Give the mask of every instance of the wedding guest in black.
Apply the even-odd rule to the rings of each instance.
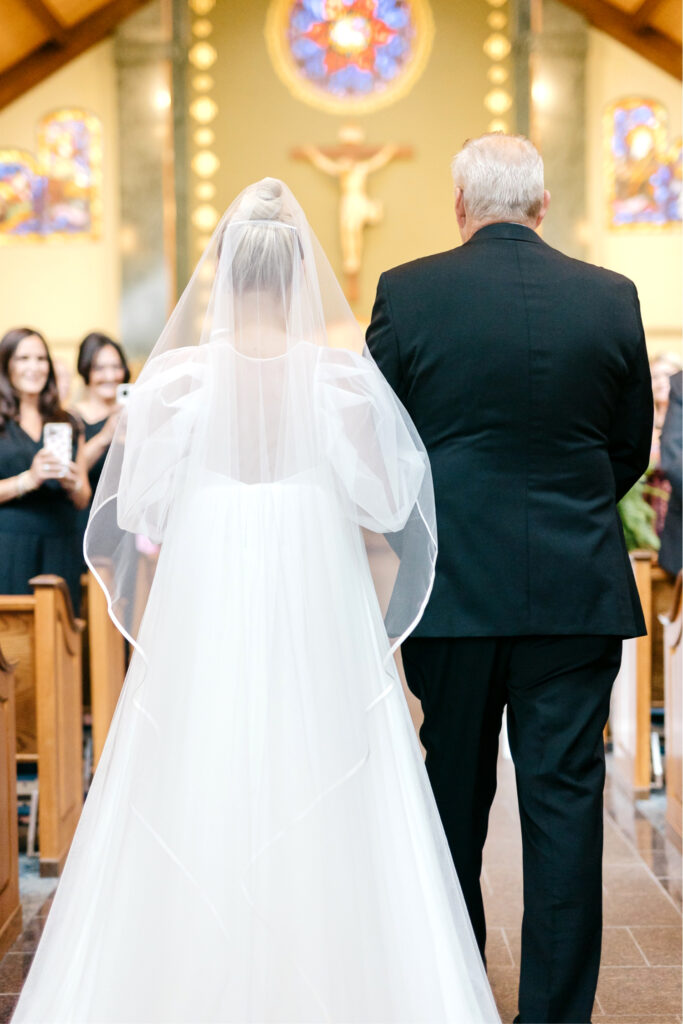
[[[79,345],[77,369],[85,384],[84,396],[74,405],[74,411],[83,423],[85,441],[84,450],[91,492],[90,503],[79,513],[79,525],[81,533],[81,547],[88,521],[92,502],[120,415],[120,409],[117,403],[117,389],[119,385],[130,381],[130,371],[122,347],[114,340],[102,332],[90,332]],[[86,572],[86,563],[82,558],[82,571]]]
[[[661,434],[669,403],[671,377],[682,368],[676,355],[668,353],[659,353],[650,359],[654,405],[654,420],[650,464],[647,475],[647,481],[651,489],[644,496],[655,512],[654,530],[661,540],[671,493],[671,483],[661,464]]]
[[[671,487],[669,502],[661,538],[661,547],[659,553],[659,564],[667,571],[675,575],[682,569],[682,485],[683,437],[682,382],[683,375],[680,371],[671,377],[668,406],[660,437],[660,456],[662,472],[666,475]]]
[[[68,586],[75,612],[79,612],[81,559],[78,512],[87,506],[90,496],[81,426],[77,420],[60,406],[54,368],[45,340],[38,331],[24,327],[8,331],[0,341],[0,594],[30,593],[29,579],[38,574],[55,574],[64,578]],[[70,426],[70,450],[63,461],[43,441],[45,424],[66,424]]]
[[[469,141],[453,162],[455,209],[463,245],[390,270],[381,276],[366,342],[411,417],[429,453],[434,481],[439,548],[433,592],[421,622],[401,647],[408,685],[422,702],[427,769],[480,949],[484,953],[486,933],[480,876],[489,812],[495,794],[498,739],[505,704],[522,828],[524,893],[518,1020],[526,1024],[587,1024],[591,1019],[601,956],[604,730],[624,638],[645,634],[644,620],[616,505],[648,467],[654,403],[636,286],[625,277],[568,257],[546,244],[536,232],[549,205],[540,155],[526,138],[495,134]]]
[[[77,369],[85,384],[85,394],[73,407],[84,423],[85,437],[84,450],[91,490],[94,495],[120,414],[120,409],[117,403],[117,386],[130,381],[130,371],[123,350],[117,342],[105,334],[92,331],[82,340],[78,354]]]

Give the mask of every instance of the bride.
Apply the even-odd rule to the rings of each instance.
[[[111,617],[135,647],[125,685],[37,954],[13,1018],[14,1022],[367,1022],[470,1024],[499,1020],[473,935],[395,668],[393,652],[418,621],[430,593],[436,550],[432,484],[427,455],[407,415],[366,352],[362,357],[360,331],[300,207],[280,181],[268,178],[244,190],[226,213],[130,395],[96,494],[85,542],[88,562],[107,593]],[[161,546],[151,579],[140,536]]]

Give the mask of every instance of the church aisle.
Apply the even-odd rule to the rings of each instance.
[[[657,814],[658,799],[635,806],[608,781],[606,797],[604,880],[604,911],[605,923],[602,964],[592,1024],[681,1024],[681,856],[665,835]],[[489,976],[504,1024],[510,1024],[516,1012],[522,908],[521,853],[513,770],[510,761],[499,762],[499,787],[492,813],[490,832],[484,858],[484,895],[489,926]],[[52,900],[49,896],[0,963],[0,1024],[9,1020],[31,962]],[[27,916],[34,911],[30,894],[24,908]]]
[[[604,906],[604,929],[601,969],[592,1024],[679,1024],[681,1020],[681,855],[663,832],[663,816],[654,811],[661,798],[651,800],[647,818],[643,812],[644,801],[635,805],[608,780],[605,801],[605,836],[603,882]],[[516,1014],[522,913],[522,856],[513,767],[510,761],[499,761],[499,781],[484,858],[483,887],[488,926],[488,974],[504,1024],[510,1024]]]

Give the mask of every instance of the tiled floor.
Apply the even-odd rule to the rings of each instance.
[[[29,970],[52,900],[52,896],[43,899],[37,909],[33,904],[33,891],[29,891],[28,899],[25,898],[22,890],[22,906],[24,913],[24,928],[22,933],[0,962],[0,1024],[5,1024],[9,1021],[18,997],[23,981]]]
[[[664,834],[658,800],[636,806],[608,783],[606,798],[604,877],[604,910],[605,924],[601,970],[593,1019],[596,1024],[681,1024],[681,855]],[[521,852],[513,773],[510,762],[501,762],[498,791],[492,813],[490,834],[485,852],[483,882],[489,932],[488,957],[490,979],[504,1024],[510,1024],[516,1012],[522,907]],[[9,1020],[38,941],[52,899],[40,890],[41,882],[28,875],[24,883],[25,932],[0,962],[0,1024]]]
[[[644,803],[635,805],[608,781],[605,803],[604,902],[604,932],[601,969],[593,1018],[595,1024],[681,1024],[681,855],[663,831],[662,797],[649,802],[658,809],[643,814]],[[499,788],[492,812],[491,827],[484,857],[483,887],[489,930],[488,958],[489,975],[504,1024],[510,1024],[516,1012],[522,909],[521,850],[513,771],[510,762],[500,763]]]

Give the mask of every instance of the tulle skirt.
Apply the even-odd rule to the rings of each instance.
[[[380,616],[360,534],[323,489],[301,481],[233,487],[216,480],[180,504],[168,527],[136,652],[37,954],[13,1019],[18,1022],[346,1022],[411,1022],[472,1024],[499,1020],[474,939]]]

